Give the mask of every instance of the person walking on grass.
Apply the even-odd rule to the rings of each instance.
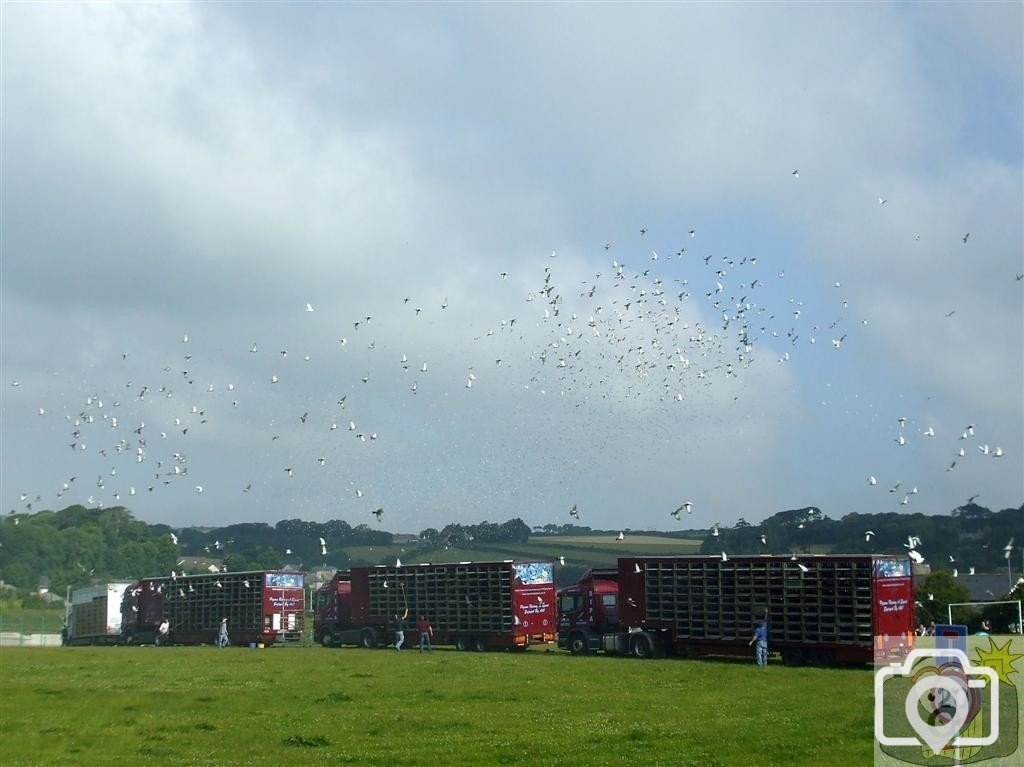
[[[406,607],[404,612],[400,615],[397,613],[394,614],[394,626],[395,640],[394,647],[397,651],[401,650],[404,643],[405,620],[408,615],[408,607]]]
[[[763,619],[756,628],[748,646],[754,646],[756,643],[755,652],[755,661],[758,666],[766,666],[768,653],[768,628],[767,619]]]
[[[228,634],[227,618],[223,617],[221,622],[217,639],[217,644],[218,648],[223,648],[230,645]]]
[[[425,647],[427,652],[432,652],[432,646],[431,642],[433,631],[431,624],[425,615],[421,615],[418,620],[416,627],[419,634],[419,650],[421,654]]]

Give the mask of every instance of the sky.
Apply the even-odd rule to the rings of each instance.
[[[0,499],[4,514],[72,505],[125,505],[140,519],[174,526],[340,519],[398,532],[519,517],[531,525],[574,522],[600,529],[681,529],[759,521],[781,510],[814,506],[835,519],[851,512],[947,513],[969,499],[997,510],[1024,503],[1024,41],[1021,3],[723,4],[136,4],[4,3],[0,8],[0,342]]]

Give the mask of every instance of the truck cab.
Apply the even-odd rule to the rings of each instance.
[[[557,642],[560,648],[569,650],[574,654],[584,654],[603,649],[603,637],[620,632],[618,569],[591,569],[575,584],[559,590],[557,596],[558,629]]]

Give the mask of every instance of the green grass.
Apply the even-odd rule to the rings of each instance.
[[[58,609],[26,608],[0,608],[0,631],[6,632],[31,633],[59,633],[64,623],[65,614],[63,606]]]
[[[868,765],[872,757],[872,677],[869,669],[757,668],[747,663],[669,659],[647,661],[610,657],[571,657],[560,651],[461,653],[441,648],[429,655],[382,650],[302,648],[241,649],[243,648],[4,648],[0,657],[0,718],[3,734],[0,756],[5,767],[28,765],[370,765],[671,765]]]

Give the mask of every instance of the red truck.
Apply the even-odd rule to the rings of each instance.
[[[387,646],[393,643],[393,616],[408,613],[406,637],[410,647],[419,642],[415,627],[418,617],[425,614],[433,629],[433,643],[454,645],[457,649],[482,651],[493,648],[524,649],[527,645],[554,642],[556,617],[552,562],[516,563],[510,560],[501,562],[470,562],[363,567],[337,572],[332,580],[316,592],[314,611],[314,640],[325,646],[353,644],[369,647]]]
[[[165,619],[170,623],[170,642],[176,644],[201,644],[215,642],[222,617],[227,618],[229,637],[232,644],[262,643],[268,645],[278,641],[300,640],[303,630],[305,605],[304,578],[303,573],[284,571],[256,571],[147,578],[132,585],[125,591],[121,609],[122,643],[154,643],[159,624]]]
[[[767,618],[770,650],[780,652],[785,665],[867,662],[900,658],[912,648],[914,636],[914,601],[911,562],[904,556],[850,555],[811,555],[803,556],[739,556],[725,559],[715,556],[619,557],[617,569],[590,569],[578,583],[558,591],[558,646],[578,655],[601,651],[647,658],[656,655],[751,655],[749,642],[760,620]]]

